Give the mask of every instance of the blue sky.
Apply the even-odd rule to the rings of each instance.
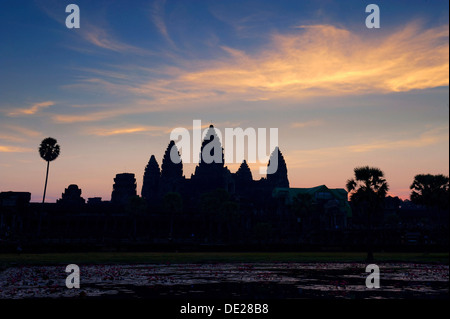
[[[279,147],[286,158],[292,187],[310,187],[322,184],[342,188],[356,166],[365,165],[377,166],[383,170],[391,186],[391,194],[407,198],[414,175],[420,173],[448,173],[448,66],[448,1],[375,1],[381,12],[381,29],[365,28],[365,1],[44,1],[3,1],[0,18],[0,190],[30,191],[37,202],[41,196],[45,174],[45,162],[40,159],[37,150],[40,141],[47,136],[55,137],[61,146],[61,157],[51,163],[48,198],[55,201],[69,184],[79,184],[85,198],[99,196],[109,200],[115,173],[135,172],[140,192],[143,170],[152,153],[160,163],[172,129],[178,127],[191,128],[193,120],[200,119],[207,127],[211,122],[220,129],[227,127],[279,128]],[[81,11],[81,29],[67,29],[65,6],[76,3]],[[187,177],[193,172],[194,164],[186,164],[184,170]],[[228,163],[233,173],[239,164]],[[256,179],[258,165],[252,167]]]

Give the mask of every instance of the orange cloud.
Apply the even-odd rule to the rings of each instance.
[[[421,29],[419,23],[411,23],[403,29],[383,38],[367,39],[350,31],[327,25],[301,26],[290,34],[274,34],[266,48],[254,54],[250,54],[227,47],[222,48],[229,54],[228,58],[199,64],[201,69],[190,71],[180,71],[178,76],[162,81],[153,81],[129,90],[138,94],[148,95],[163,100],[173,100],[198,98],[235,99],[249,100],[275,98],[301,99],[307,96],[397,92],[448,85],[449,68],[448,25],[426,30]]]
[[[99,129],[92,131],[91,130],[91,134],[102,136],[122,135],[125,134],[141,133],[150,132],[163,134],[161,133],[167,133],[168,129],[167,127],[151,126],[137,126],[139,127],[134,127],[115,129]]]
[[[29,152],[33,150],[29,148],[27,148],[11,146],[0,145],[0,152],[10,153],[23,152]]]
[[[46,101],[44,102],[36,103],[34,104],[30,107],[26,109],[19,109],[8,113],[9,116],[26,115],[31,115],[35,114],[42,109],[56,104],[52,101]]]
[[[10,131],[14,131],[20,134],[24,135],[28,137],[34,137],[42,135],[42,133],[38,131],[33,130],[25,127],[14,125],[6,125],[3,127],[7,129]]]
[[[17,136],[6,134],[0,134],[0,140],[2,140],[12,142],[22,142],[26,141],[25,139]]]
[[[103,114],[103,112],[98,113],[100,114],[94,113],[92,113],[84,115],[59,115],[61,114],[52,115],[52,120],[59,123],[68,123],[87,122],[98,121],[104,119],[108,117],[107,114]]]
[[[40,132],[24,127],[19,126],[15,125],[5,124],[3,125],[2,126],[2,130],[0,130],[0,140],[2,140],[15,143],[20,143],[28,141],[31,137],[35,137],[43,134],[40,133]]]
[[[186,122],[188,123],[183,123],[177,126],[137,126],[121,128],[103,128],[101,129],[97,128],[88,130],[86,134],[90,134],[100,136],[106,136],[121,135],[139,133],[151,133],[152,135],[156,135],[169,134],[174,131],[177,131],[178,128],[185,128],[190,131],[193,126],[193,122]],[[226,121],[228,122],[214,122],[215,128],[236,127],[241,124],[237,122],[234,123]],[[204,129],[208,129],[211,123],[207,122],[203,122],[199,128]],[[206,130],[202,132],[206,135]]]
[[[297,101],[311,97],[401,92],[449,85],[449,48],[448,43],[449,25],[425,29],[417,22],[413,22],[400,29],[389,34],[370,37],[330,25],[299,26],[287,34],[276,33],[271,35],[266,46],[250,54],[233,48],[221,47],[227,55],[213,60],[196,62],[179,58],[177,68],[162,67],[158,70],[145,70],[141,68],[139,76],[125,83],[112,82],[107,78],[87,78],[72,86],[95,90],[105,90],[110,93],[124,96],[131,95],[135,98],[133,107],[126,110],[112,107],[107,110],[84,115],[57,115],[52,118],[58,122],[95,121],[124,114],[137,113],[145,113],[162,110],[167,111],[182,109],[187,106],[200,108],[215,103],[234,101],[255,101],[280,100]],[[108,42],[102,44],[107,46]]]

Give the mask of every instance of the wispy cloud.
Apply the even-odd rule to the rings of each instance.
[[[126,114],[126,112],[120,109],[116,109],[118,110],[110,111],[88,112],[82,115],[74,114],[53,114],[51,117],[54,122],[59,123],[71,123],[90,122],[94,122],[99,121],[120,115]]]
[[[25,141],[25,138],[16,136],[14,135],[4,134],[0,133],[0,140],[11,142],[16,142],[14,143],[23,142]]]
[[[92,15],[80,13],[83,15],[80,29],[70,35],[72,40],[77,39],[78,37],[92,45],[96,48],[127,54],[148,55],[153,53],[147,50],[126,43],[115,37],[104,17],[101,13],[98,12]],[[45,1],[37,0],[36,3],[41,9],[44,12],[50,17],[65,27],[65,15],[60,13],[64,11],[65,4],[55,0],[47,0]],[[84,46],[70,44],[68,47],[76,51],[92,53],[91,49]]]
[[[420,24],[414,22],[384,38],[369,39],[347,30],[328,25],[303,26],[288,34],[273,34],[267,47],[255,53],[250,54],[228,47],[222,47],[228,56],[207,62],[191,63],[189,67],[166,79],[154,79],[130,89],[132,93],[150,97],[165,103],[203,99],[214,100],[227,100],[290,99],[299,100],[313,96],[400,92],[448,85],[449,53],[448,41],[449,29],[447,25],[431,29],[422,29]]]
[[[0,145],[0,152],[10,153],[27,152],[33,151],[32,149],[28,148],[14,146]]]
[[[34,137],[42,135],[42,133],[38,131],[25,127],[16,125],[12,125],[6,124],[4,127],[10,131],[13,131],[18,133],[27,137]]]
[[[357,153],[364,152],[368,152],[383,149],[417,148],[423,147],[435,144],[444,141],[448,141],[449,137],[449,126],[442,126],[422,133],[419,137],[408,139],[389,141],[390,140],[375,141],[366,144],[362,144],[349,146],[347,148],[348,151]]]
[[[93,91],[97,91],[100,87],[103,91],[107,91],[109,93],[117,95],[123,94],[129,86],[128,84],[112,82],[110,78],[106,76],[102,77],[85,77],[81,79],[76,83],[62,86],[63,88],[68,89],[83,89]]]
[[[175,44],[169,34],[165,20],[164,9],[165,4],[166,0],[156,0],[153,4],[153,6],[151,12],[151,17],[152,21],[155,25],[160,33],[169,44],[173,47],[175,47]]]
[[[7,113],[9,117],[10,116],[29,115],[33,115],[37,113],[42,109],[55,105],[55,102],[51,101],[44,101],[46,102],[41,102],[33,104],[31,107],[27,108],[16,109]]]
[[[104,90],[112,94],[130,97],[134,108],[128,108],[126,112],[144,113],[162,110],[167,111],[178,110],[187,106],[199,108],[230,101],[244,102],[255,101],[254,107],[258,107],[258,101],[277,100],[297,101],[322,96],[336,96],[389,93],[424,89],[449,85],[449,48],[448,44],[449,30],[448,25],[427,29],[417,22],[411,22],[404,27],[387,35],[369,39],[357,33],[330,25],[300,26],[284,34],[278,33],[272,34],[266,46],[250,53],[228,47],[222,47],[224,55],[208,61],[185,61],[179,57],[178,67],[169,67],[161,66],[158,70],[141,68],[133,78],[126,81],[117,81],[121,76],[113,72],[114,78],[103,76],[85,78],[69,87],[84,88],[90,90]],[[52,118],[58,122],[95,121],[124,114],[122,109],[114,109],[83,115],[56,115]]]
[[[115,128],[110,128],[94,129],[89,131],[88,134],[103,136],[124,135],[140,133],[150,133],[153,135],[161,135],[166,133],[169,131],[169,127],[156,126],[133,126],[135,127]]]
[[[78,70],[82,72],[92,73],[105,78],[108,78],[120,80],[129,80],[130,78],[129,74],[128,74],[124,72],[120,72],[102,69],[86,68],[79,68]]]
[[[138,47],[127,44],[121,41],[116,38],[109,32],[104,28],[103,28],[90,24],[82,28],[82,32],[80,33],[84,39],[94,46],[104,49],[122,53],[129,53],[141,55],[147,55],[152,53],[148,51]]]
[[[4,145],[0,144],[0,152],[5,153],[20,153],[34,151],[27,147],[20,146],[30,141],[30,140],[42,135],[41,133],[32,129],[25,127],[17,125],[7,124],[2,124],[0,131],[0,141],[10,144],[16,144],[14,145]]]
[[[123,127],[95,128],[91,128],[86,130],[87,134],[101,136],[128,135],[131,134],[149,134],[154,136],[158,136],[168,134],[172,132],[177,132],[177,130],[181,128],[188,129],[190,132],[193,128],[193,122],[188,122],[184,123],[180,123],[177,125],[170,126],[146,125],[138,125]],[[227,121],[223,122],[215,122],[214,124],[216,128],[223,129],[227,127],[236,128],[242,123],[238,122],[232,122]],[[202,134],[205,134],[211,123],[207,122],[203,122],[199,128],[204,130]]]
[[[37,131],[28,128],[15,125],[5,124],[3,126],[2,124],[2,129],[0,131],[0,140],[2,140],[10,142],[19,143],[24,142],[30,139],[30,137],[35,137],[41,135],[41,133]]]
[[[130,100],[127,104],[119,103],[79,105],[72,105],[73,113],[59,114],[51,114],[50,117],[54,123],[72,123],[95,122],[113,118],[124,115],[146,113],[164,110],[164,106],[157,103],[157,101],[137,100]],[[112,90],[109,92],[114,92],[113,85],[107,90]]]
[[[368,153],[376,151],[387,151],[405,149],[409,148],[414,149],[430,146],[449,141],[449,133],[448,135],[449,125],[428,130],[414,137],[407,139],[375,140],[367,143],[313,149],[297,150],[291,152],[285,156],[291,168],[298,167],[327,167],[340,158],[346,158],[353,153]]]

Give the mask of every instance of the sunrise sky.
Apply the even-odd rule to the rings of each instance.
[[[178,126],[192,129],[193,120],[201,120],[206,127],[211,123],[221,131],[227,127],[278,128],[280,148],[286,160],[291,187],[311,187],[323,184],[342,189],[356,166],[376,166],[383,170],[390,185],[390,194],[406,199],[414,176],[420,173],[449,174],[449,1],[250,1],[246,0],[234,1],[104,1],[60,0],[24,1],[3,0],[0,15],[0,191],[27,191],[32,193],[32,201],[41,201],[43,191],[46,165],[37,152],[41,139],[50,136],[56,138],[61,147],[61,156],[50,164],[47,200],[54,203],[69,184],[78,184],[84,198],[99,196],[106,200],[110,199],[115,173],[135,172],[140,195],[144,170],[151,155],[155,155],[159,163],[169,142],[170,131]],[[65,28],[66,5],[76,3],[81,10],[81,26],[78,30]],[[381,13],[381,29],[366,29],[366,5],[377,3]],[[185,176],[190,177],[195,165],[184,165]],[[251,164],[254,178],[259,180],[258,164]],[[233,173],[239,164],[226,163]]]

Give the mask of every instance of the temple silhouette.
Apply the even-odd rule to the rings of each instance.
[[[183,174],[183,164],[175,142],[171,140],[162,159],[161,169],[154,155],[151,156],[144,173],[141,195],[146,201],[149,207],[155,209],[161,204],[165,195],[170,192],[178,193],[182,198],[184,207],[189,211],[199,207],[202,194],[218,189],[224,190],[237,200],[248,199],[253,199],[254,204],[263,203],[272,193],[275,188],[289,188],[289,184],[286,163],[282,154],[278,147],[273,150],[268,164],[277,157],[278,168],[276,172],[258,180],[253,180],[250,168],[244,159],[236,173],[232,173],[224,164],[224,150],[218,137],[215,132],[213,125],[210,126],[201,145],[199,162],[190,178],[186,178]],[[123,189],[122,197],[133,193],[133,183],[122,181]],[[211,158],[220,159],[209,163],[204,159],[204,151],[208,144],[211,151]],[[115,178],[125,179],[122,174]],[[171,153],[177,157],[172,160]],[[220,154],[213,153],[220,149]]]
[[[152,154],[145,168],[139,197],[135,173],[126,172],[117,174],[113,180],[111,200],[106,201],[99,197],[84,199],[78,185],[70,184],[55,203],[30,203],[31,196],[30,192],[0,192],[0,251],[14,251],[19,244],[26,251],[122,250],[151,249],[217,249],[222,246],[231,249],[292,249],[314,250],[339,249],[365,250],[366,215],[349,203],[347,191],[342,188],[333,189],[323,185],[307,188],[291,188],[289,182],[287,165],[280,149],[276,146],[270,156],[267,165],[276,160],[278,166],[276,171],[255,181],[245,159],[236,172],[231,172],[224,162],[224,149],[211,124],[201,145],[199,161],[189,179],[183,175],[183,163],[174,140],[169,142],[160,165]],[[413,207],[397,198],[387,197],[383,211],[373,218],[373,225],[379,229],[374,235],[379,249],[393,249],[404,246],[406,242],[429,242],[448,247],[448,230],[442,227],[442,218],[426,209]],[[417,228],[423,220],[428,220],[429,228]],[[206,149],[211,157],[220,160],[210,161],[203,157]]]

